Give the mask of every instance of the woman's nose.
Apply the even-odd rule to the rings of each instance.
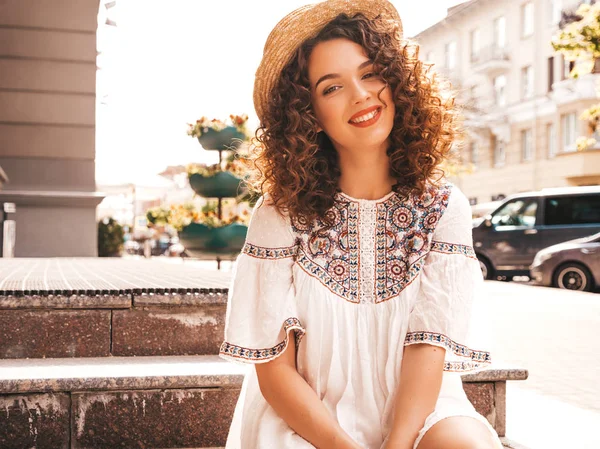
[[[355,104],[367,101],[371,98],[370,92],[369,92],[364,84],[359,81],[353,82],[353,100]]]

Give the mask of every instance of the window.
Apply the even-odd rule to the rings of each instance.
[[[562,9],[562,0],[550,0],[549,17],[549,23],[552,25],[558,24],[560,22]]]
[[[521,130],[521,152],[523,161],[531,161],[533,154],[532,133],[532,129]]]
[[[576,134],[576,116],[575,111],[567,114],[563,114],[561,117],[562,145],[561,150],[566,152],[571,151],[575,151]]]
[[[548,157],[551,158],[555,157],[556,153],[556,132],[555,128],[554,123],[549,123],[546,127],[546,134],[548,149]]]
[[[470,149],[470,160],[472,164],[476,167],[478,166],[479,162],[478,147],[476,142],[475,141],[471,141],[469,151]]]
[[[518,226],[533,227],[536,222],[536,218],[538,203],[536,199],[527,198],[523,199],[516,199],[507,203],[492,216],[492,222],[493,226]]]
[[[565,225],[588,224],[600,224],[600,195],[569,195],[567,196],[561,196],[545,198],[544,221],[544,225]]]
[[[565,59],[564,55],[562,55],[562,65],[563,65],[561,73],[561,80],[565,80],[565,79],[569,78],[570,73],[574,67],[575,65],[575,61],[569,61]]]
[[[494,27],[493,42],[494,47],[499,48],[505,48],[506,44],[506,21],[504,15],[495,19],[493,27]]]
[[[552,56],[548,58],[548,70],[547,68],[548,78],[547,76],[548,83],[547,88],[547,92],[551,92],[553,90],[552,86],[554,82],[554,56],[553,58]]]
[[[506,86],[506,75],[500,75],[494,78],[494,84],[495,104],[499,106],[505,106],[506,102],[506,92],[505,94]]]
[[[532,1],[526,3],[521,6],[521,22],[522,26],[521,31],[521,37],[527,37],[533,34],[534,28],[534,19],[533,8],[534,6]]]
[[[470,31],[470,57],[471,61],[477,61],[479,57],[480,47],[480,33],[479,28]]]
[[[494,166],[497,167],[503,166],[505,162],[505,153],[504,144],[501,140],[496,137],[493,137],[493,152]]]
[[[445,67],[448,69],[454,69],[456,66],[456,55],[457,45],[455,40],[445,44]]]
[[[522,68],[521,72],[522,84],[522,99],[529,99],[533,97],[534,90],[533,73],[533,66],[527,66]]]

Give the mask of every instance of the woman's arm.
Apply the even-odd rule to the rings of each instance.
[[[266,400],[283,420],[299,435],[318,449],[361,449],[359,445],[343,430],[339,424],[331,415],[314,391],[297,371],[295,340],[291,334],[288,346],[282,355],[267,363],[255,365],[261,392]]]
[[[384,446],[387,449],[412,449],[414,442],[428,415],[434,411],[441,387],[443,371],[445,350],[439,347],[427,344],[417,344],[404,347],[400,380],[395,400],[393,422],[391,431]]]

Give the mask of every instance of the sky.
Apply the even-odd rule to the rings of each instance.
[[[169,166],[197,162],[216,163],[219,153],[203,150],[197,140],[186,135],[187,124],[203,116],[225,119],[231,114],[249,114],[249,126],[254,129],[258,123],[252,101],[254,74],[262,56],[262,50],[269,32],[285,14],[309,2],[305,0],[159,0],[128,0],[119,2],[109,10],[101,6],[99,15],[96,126],[96,184],[120,184],[148,178]],[[405,36],[411,37],[446,17],[447,8],[463,2],[456,0],[427,0],[427,8],[422,8],[425,3],[394,0],[394,4],[402,18]],[[118,24],[115,28],[103,25],[107,15]]]

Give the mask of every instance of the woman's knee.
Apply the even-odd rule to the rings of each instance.
[[[425,434],[416,449],[503,449],[498,440],[483,423],[473,417],[460,416],[445,418],[433,425]]]

